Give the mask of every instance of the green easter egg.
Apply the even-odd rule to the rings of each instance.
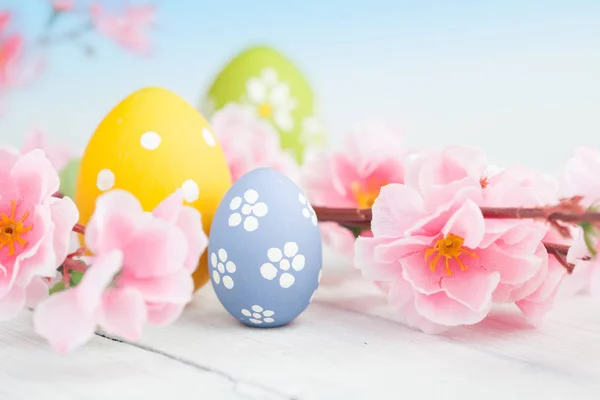
[[[201,111],[209,118],[218,110],[230,103],[242,104],[252,110],[259,116],[270,123],[280,134],[282,148],[290,152],[301,163],[306,151],[324,148],[326,141],[326,137],[321,127],[320,121],[316,114],[314,94],[307,80],[294,64],[274,49],[264,46],[260,46],[245,50],[230,61],[218,75],[202,102]]]
[[[70,161],[59,173],[60,183],[60,187],[59,189],[60,193],[73,199],[75,198],[75,193],[77,178],[80,166],[80,159],[78,158]]]

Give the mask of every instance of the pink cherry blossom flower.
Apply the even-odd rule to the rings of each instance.
[[[34,317],[35,330],[48,340],[57,351],[64,353],[71,351],[89,340],[98,326],[108,333],[130,340],[138,340],[144,324],[165,325],[176,319],[191,299],[193,288],[192,274],[202,253],[207,245],[207,238],[202,229],[200,213],[191,207],[183,205],[183,194],[178,191],[166,199],[151,213],[144,212],[138,200],[130,193],[120,190],[112,190],[98,198],[96,208],[86,230],[85,243],[94,255],[91,259],[91,264],[79,285],[50,297],[38,305]]]
[[[152,5],[132,5],[125,8],[123,12],[119,14],[106,11],[98,2],[91,5],[91,14],[92,22],[96,30],[107,37],[112,39],[118,44],[124,48],[134,52],[145,53],[149,52],[150,48],[150,43],[145,31],[150,24],[154,21],[155,15],[155,7]]]
[[[34,128],[26,138],[20,152],[25,153],[35,149],[43,150],[50,161],[55,170],[60,172],[72,159],[76,157],[76,153],[65,147],[61,146],[52,146],[48,145],[45,133],[38,128]]]
[[[70,198],[58,199],[51,196],[58,190],[59,182],[58,175],[42,151],[34,150],[23,155],[14,150],[0,149],[0,319],[12,318],[22,309],[26,301],[31,302],[43,295],[40,278],[56,276],[56,271],[68,254],[71,230],[79,218],[78,210]]]
[[[505,180],[512,173],[504,171],[505,179],[489,177],[485,154],[473,148],[450,147],[439,151],[425,152],[407,165],[405,184],[392,184],[383,188],[373,207],[372,238],[358,238],[355,247],[356,265],[365,275],[389,290],[388,296],[391,303],[404,317],[408,325],[430,333],[440,332],[452,326],[474,324],[485,318],[494,302],[520,302],[523,310],[536,317],[541,313],[529,306],[534,303],[544,303],[548,298],[547,291],[554,293],[557,285],[548,284],[549,289],[541,288],[548,279],[548,256],[542,241],[547,229],[546,225],[520,221],[484,220],[480,207],[484,204],[502,198],[501,184],[514,191],[520,186],[528,187],[529,183],[526,179],[509,185]]]
[[[236,104],[229,104],[215,113],[211,122],[213,130],[218,138],[228,163],[234,182],[249,171],[261,167],[270,167],[285,174],[294,181],[298,181],[299,168],[293,156],[281,149],[280,136],[271,125],[261,119],[246,108]]]

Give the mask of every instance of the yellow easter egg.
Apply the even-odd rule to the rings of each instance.
[[[204,230],[208,236],[214,213],[222,198],[231,185],[231,177],[225,157],[205,118],[192,106],[175,94],[162,88],[151,87],[134,92],[117,105],[101,122],[89,142],[82,158],[77,181],[75,200],[80,212],[80,223],[86,225],[93,213],[97,196],[116,188],[129,191],[139,199],[145,211],[150,211],[177,189],[181,189],[186,203],[201,212]],[[207,255],[205,251],[194,274],[195,287],[199,288],[208,281]]]

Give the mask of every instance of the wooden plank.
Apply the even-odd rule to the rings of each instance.
[[[86,399],[183,398],[193,395],[213,399],[274,399],[282,397],[262,388],[236,381],[227,376],[190,363],[183,363],[172,358],[98,336],[85,346],[70,355],[62,356],[54,353],[44,341],[32,331],[30,315],[27,311],[15,320],[0,324],[0,399],[50,399],[54,400],[71,399]]]
[[[323,287],[308,310],[296,321],[288,326],[275,329],[254,329],[243,326],[225,312],[209,286],[200,291],[179,321],[170,327],[147,329],[139,344],[121,343],[99,337],[68,357],[57,355],[31,329],[30,314],[26,313],[16,320],[0,324],[0,398],[21,399],[45,398],[60,399],[89,398],[183,398],[197,395],[212,399],[248,398],[253,399],[325,399],[396,398],[407,395],[412,398],[532,399],[595,398],[600,390],[600,305],[585,297],[570,300],[561,305],[537,331],[526,326],[516,310],[500,309],[486,322],[477,326],[460,328],[441,336],[429,336],[404,327],[387,305],[377,289],[365,281],[355,279],[338,286]]]
[[[425,335],[405,327],[397,321],[376,289],[362,281],[351,281],[341,287],[324,289],[305,313],[291,325],[275,329],[256,329],[243,326],[227,314],[217,301],[210,287],[203,289],[178,323],[166,329],[149,329],[142,340],[143,344],[225,373],[236,379],[275,389],[293,398],[365,398],[373,396],[397,397],[409,394],[422,398],[479,398],[484,395],[486,399],[529,398],[563,399],[568,396],[587,398],[600,391],[600,307],[587,298],[575,299],[567,302],[538,330],[527,328],[516,311],[509,314],[502,310],[480,326],[462,328],[441,336]]]

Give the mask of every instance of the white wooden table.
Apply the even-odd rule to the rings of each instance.
[[[218,302],[210,286],[203,288],[178,322],[166,328],[148,328],[139,344],[132,344],[98,336],[85,346],[68,356],[57,355],[32,331],[30,311],[17,319],[0,325],[0,399],[193,399],[455,399],[600,399],[600,305],[585,297],[571,299],[559,306],[538,330],[527,328],[516,309],[496,310],[493,316],[478,326],[460,328],[442,336],[429,336],[405,327],[397,321],[378,290],[357,276],[337,286],[323,286],[305,313],[289,326],[268,330],[245,327],[228,315]]]

